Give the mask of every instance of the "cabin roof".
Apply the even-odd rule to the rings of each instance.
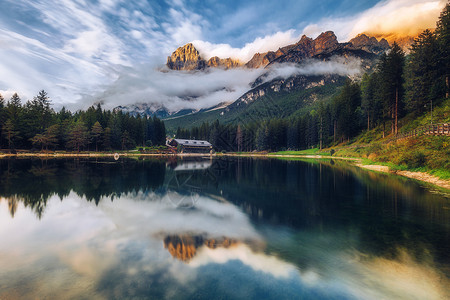
[[[213,145],[207,141],[202,140],[198,140],[180,139],[174,139],[178,144],[186,146],[190,146],[205,147],[209,147]]]

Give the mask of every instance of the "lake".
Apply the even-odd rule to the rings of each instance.
[[[131,159],[121,158],[117,161],[104,159],[12,159],[0,160],[0,299],[450,299],[450,196],[409,179],[367,171],[337,160],[225,159]]]

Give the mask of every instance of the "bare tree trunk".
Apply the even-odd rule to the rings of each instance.
[[[446,98],[449,98],[450,82],[449,84],[449,77],[447,74],[446,79]]]
[[[396,88],[396,95],[395,112],[395,126],[394,124],[395,135],[397,135],[398,131],[398,95],[399,97],[398,92],[399,94],[398,88]]]
[[[391,125],[391,134],[394,134],[394,130],[395,116],[394,112],[395,108],[391,106],[390,109]]]
[[[323,129],[323,119],[321,116],[321,121],[320,136],[320,150],[322,150],[322,145]]]
[[[370,128],[370,115],[368,111],[367,116],[367,129],[369,132]]]
[[[336,124],[336,120],[334,120],[333,136],[333,143],[335,143],[336,139],[336,129],[337,125]]]

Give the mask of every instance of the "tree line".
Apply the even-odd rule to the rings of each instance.
[[[119,110],[113,111],[102,109],[100,104],[89,107],[86,111],[80,110],[74,113],[63,108],[57,113],[51,107],[51,102],[47,93],[43,90],[31,100],[22,105],[19,95],[15,93],[7,102],[0,94],[0,148],[17,149],[52,150],[101,151],[134,149],[137,145],[142,146],[165,145],[166,134],[164,123],[156,117],[150,118],[130,115]]]
[[[307,113],[300,116],[283,119],[264,120],[247,124],[221,124],[217,121],[189,129],[177,128],[176,137],[204,139],[209,140],[218,151],[238,151],[269,150],[274,151],[290,149],[295,150],[327,146],[349,140],[366,130],[370,130],[377,126],[382,126],[384,134],[397,134],[399,129],[399,119],[410,113],[418,116],[435,105],[439,105],[444,99],[449,97],[450,47],[450,4],[448,3],[438,19],[436,31],[425,30],[414,41],[410,48],[410,52],[407,56],[396,42],[387,53],[382,54],[373,72],[364,74],[360,81],[347,80],[339,93],[328,102],[321,101]]]

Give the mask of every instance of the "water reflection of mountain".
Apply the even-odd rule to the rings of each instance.
[[[218,238],[208,238],[201,235],[191,235],[185,234],[183,235],[169,235],[164,238],[164,246],[174,258],[187,263],[196,255],[198,249],[204,246],[213,249],[220,247],[224,248],[228,248],[236,245],[239,243],[237,240],[224,237]]]
[[[0,160],[0,197],[22,201],[40,216],[45,208],[47,198],[56,194],[62,199],[72,191],[90,201],[99,202],[102,197],[113,199],[124,194],[153,192],[163,194],[175,190],[177,194],[185,196],[202,195],[212,198],[224,199],[242,209],[256,223],[260,222],[299,228],[317,228],[323,230],[341,229],[353,233],[356,228],[365,248],[371,251],[393,253],[398,246],[410,248],[410,244],[420,240],[423,247],[413,247],[419,256],[423,249],[439,243],[437,256],[449,264],[450,259],[445,251],[450,248],[449,228],[450,212],[447,198],[429,191],[410,180],[386,175],[376,174],[337,162],[333,165],[326,163],[261,159],[218,159],[202,161],[125,160],[120,161],[59,159],[55,160]],[[11,215],[17,210],[17,205],[11,202]]]

